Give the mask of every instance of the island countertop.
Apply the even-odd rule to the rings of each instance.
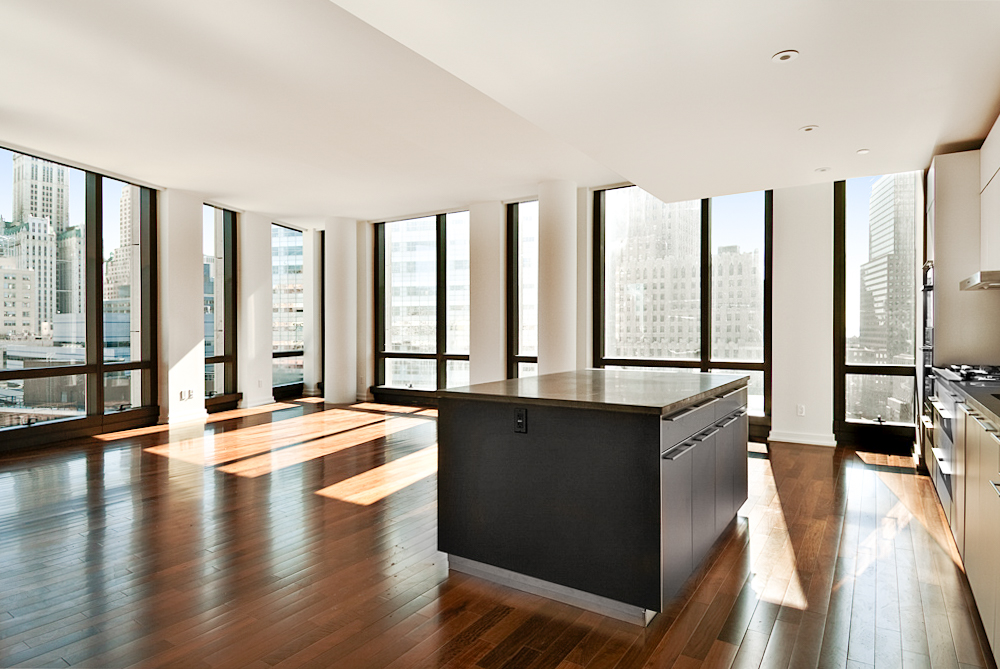
[[[438,396],[459,399],[487,399],[493,401],[579,408],[592,408],[634,413],[666,415],[724,392],[746,386],[747,377],[735,374],[673,372],[673,371],[654,372],[631,370],[588,369],[479,384],[438,391]]]

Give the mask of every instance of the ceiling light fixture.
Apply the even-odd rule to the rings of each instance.
[[[815,171],[820,173],[829,171],[832,169],[829,167],[820,167],[815,169]]]
[[[866,154],[870,153],[870,150],[866,148],[861,148],[863,149],[858,149],[856,153],[859,155],[866,155]]]
[[[799,129],[800,131],[805,132],[812,132],[816,130],[818,130],[819,126],[815,125],[807,125],[800,128]]]
[[[772,56],[772,61],[777,62],[787,62],[798,58],[799,52],[795,50],[785,50],[777,53]]]

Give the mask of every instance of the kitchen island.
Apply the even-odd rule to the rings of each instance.
[[[747,496],[746,451],[746,377],[729,374],[614,370],[585,370],[474,385],[439,392],[438,549],[448,554],[450,567],[639,624],[646,624],[675,595],[734,517]]]

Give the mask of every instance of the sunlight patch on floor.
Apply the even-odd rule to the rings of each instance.
[[[319,490],[317,494],[334,499],[359,505],[367,506],[379,501],[437,472],[437,461],[438,449],[436,444]]]
[[[222,466],[218,467],[218,471],[247,477],[257,477],[268,474],[284,468],[319,458],[415,427],[426,425],[424,421],[411,418],[394,417],[386,419],[379,418],[379,422],[318,439],[310,442],[274,451]]]

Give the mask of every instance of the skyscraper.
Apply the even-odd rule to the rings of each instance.
[[[13,153],[13,162],[12,218],[14,222],[24,222],[30,217],[46,218],[53,224],[53,233],[57,236],[69,227],[69,169],[65,166],[22,154]]]

